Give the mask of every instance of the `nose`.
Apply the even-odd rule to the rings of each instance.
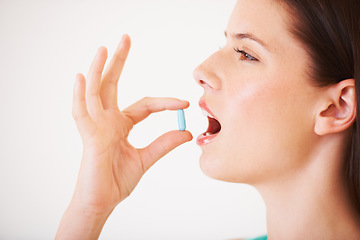
[[[193,76],[196,82],[205,89],[220,90],[221,88],[221,80],[220,76],[221,68],[221,61],[219,61],[220,55],[219,57],[219,52],[216,52],[207,59],[197,67],[195,69],[193,72]]]

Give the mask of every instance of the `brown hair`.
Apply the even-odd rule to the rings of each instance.
[[[360,0],[277,0],[284,4],[293,20],[290,31],[296,39],[300,40],[308,53],[312,64],[309,73],[317,86],[324,87],[334,84],[346,79],[355,79],[355,83],[357,99],[357,114],[355,122],[353,125],[352,137],[346,161],[346,176],[351,197],[359,214],[360,212]]]

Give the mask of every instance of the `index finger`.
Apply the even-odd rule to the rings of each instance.
[[[184,109],[189,107],[189,102],[173,98],[154,98],[146,97],[130,106],[124,110],[122,112],[133,121],[134,125],[143,120],[147,117],[152,113],[158,112],[166,110],[173,110]]]

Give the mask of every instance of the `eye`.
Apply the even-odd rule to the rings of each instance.
[[[240,60],[249,61],[258,61],[258,59],[257,59],[244,51],[237,48],[234,48],[235,52],[240,53],[241,55]]]

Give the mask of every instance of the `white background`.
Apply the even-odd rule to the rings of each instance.
[[[203,91],[192,79],[192,70],[208,56],[226,42],[223,34],[235,0],[171,0],[63,1],[30,1],[0,0],[0,110],[0,239],[50,239],[54,238],[59,221],[72,195],[79,167],[82,147],[80,138],[71,115],[72,89],[75,73],[80,72],[86,74],[97,48],[102,45],[107,47],[111,56],[122,34],[129,33],[132,38],[132,49],[119,84],[119,106],[123,108],[145,96],[167,96],[190,100],[191,106],[186,112],[187,126],[195,138],[207,128],[207,120],[202,115],[197,103]],[[265,209],[261,198],[253,188],[242,184],[225,183],[208,178],[200,170],[198,160],[202,150],[193,141],[176,149],[158,162],[146,173],[131,196],[118,206],[107,221],[100,239],[225,239],[254,236],[265,233]],[[129,141],[139,148],[145,146],[161,134],[169,130],[177,129],[176,112],[169,111],[155,114],[134,128]]]

